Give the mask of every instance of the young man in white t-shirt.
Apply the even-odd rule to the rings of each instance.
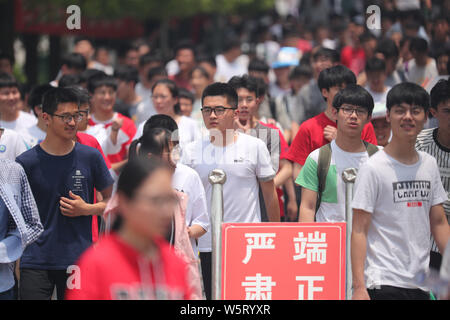
[[[234,124],[237,114],[238,95],[233,87],[225,83],[214,83],[205,89],[202,96],[202,112],[205,125],[209,132],[209,136],[191,143],[183,149],[182,162],[196,170],[202,181],[206,194],[209,213],[211,209],[212,187],[207,178],[213,169],[222,169],[226,174],[226,182],[223,187],[223,222],[261,222],[261,215],[258,195],[260,187],[263,195],[269,221],[280,221],[280,210],[273,180],[275,176],[275,172],[272,166],[269,152],[263,141],[257,138],[235,131]],[[206,294],[207,298],[211,298],[211,233],[209,230],[199,241],[199,248]]]
[[[21,102],[20,98],[19,85],[16,79],[12,75],[5,73],[0,73],[0,126],[9,129],[19,132],[36,124],[37,120],[34,116],[21,110]]]
[[[361,138],[361,133],[365,125],[369,122],[374,105],[373,99],[369,92],[359,85],[349,84],[346,88],[337,93],[333,101],[333,113],[337,120],[337,136],[329,145],[331,149],[331,156],[330,163],[323,189],[319,190],[320,181],[318,172],[320,148],[313,151],[308,157],[295,182],[302,187],[299,222],[345,222],[345,184],[341,177],[344,170],[348,168],[357,168],[369,158],[366,146]],[[321,201],[316,214],[316,207],[319,192],[321,192]],[[322,148],[328,148],[327,144]]]
[[[429,95],[421,86],[411,83],[402,83],[393,87],[387,97],[387,118],[390,123],[393,135],[390,143],[367,160],[360,168],[355,184],[355,192],[352,204],[354,210],[351,249],[353,280],[353,299],[429,299],[429,288],[419,285],[415,278],[421,271],[428,271],[431,245],[430,238],[432,234],[440,251],[444,252],[450,232],[442,204],[447,200],[447,195],[442,185],[436,159],[424,152],[415,150],[416,137],[422,129],[427,119],[426,113],[429,107]]]

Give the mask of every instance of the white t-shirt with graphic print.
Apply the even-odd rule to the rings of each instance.
[[[442,203],[447,199],[447,195],[442,185],[436,160],[430,155],[422,151],[418,151],[419,159],[415,164],[407,165],[396,160],[381,150],[368,159],[361,167],[358,173],[355,184],[355,192],[352,204],[353,209],[363,210],[371,214],[371,221],[367,236],[367,255],[365,265],[366,288],[374,288],[380,285],[387,285],[404,288],[418,288],[415,283],[414,278],[419,272],[428,270],[431,245],[430,240],[430,219],[429,215],[431,207]],[[419,287],[423,290],[430,290],[423,287]]]
[[[354,168],[358,169],[369,157],[367,151],[353,153],[345,151],[338,147],[334,139],[331,143],[331,158],[329,170],[327,175],[325,188],[323,191],[320,206],[316,214],[316,222],[345,222],[345,194],[346,190],[342,175],[343,171],[348,168]],[[308,157],[300,173],[295,182],[304,188],[317,192],[319,183],[317,172],[319,153],[320,148],[312,152]]]
[[[237,141],[224,147],[217,147],[210,142],[209,137],[189,143],[183,150],[182,162],[197,171],[203,184],[206,194],[208,210],[211,217],[211,208],[212,186],[207,178],[213,169],[222,169],[226,175],[226,181],[223,187],[223,222],[244,222],[248,223],[261,222],[261,215],[259,201],[259,181],[267,181],[275,178],[275,172],[272,166],[269,152],[263,141],[246,134],[238,133]],[[210,252],[212,247],[211,232],[209,231],[199,239],[199,252]]]

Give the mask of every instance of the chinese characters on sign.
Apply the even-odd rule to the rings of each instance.
[[[329,299],[345,299],[345,223],[318,223],[312,224],[290,223],[268,223],[250,224],[236,223],[234,224],[223,224],[223,246],[222,259],[223,263],[222,286],[222,299],[268,300],[277,299],[304,300]]]

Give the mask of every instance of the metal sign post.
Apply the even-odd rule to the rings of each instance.
[[[353,168],[348,168],[343,171],[342,176],[346,186],[345,205],[346,225],[347,223],[346,232],[346,299],[350,300],[352,296],[352,280],[351,257],[351,241],[353,213],[351,205],[352,200],[353,196],[353,187],[356,177],[357,173],[357,169]]]
[[[212,243],[212,300],[221,300],[221,287],[222,265],[221,257],[222,253],[222,237],[221,230],[223,219],[223,185],[226,181],[226,175],[224,171],[220,169],[214,169],[209,175],[209,181],[212,185],[211,210],[211,221]]]

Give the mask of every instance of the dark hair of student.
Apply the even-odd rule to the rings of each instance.
[[[179,90],[175,82],[169,79],[161,79],[157,81],[153,84],[152,90],[152,94],[158,84],[159,85],[163,85],[167,87],[171,94],[173,98],[179,98]],[[174,110],[175,114],[181,114],[181,111],[179,103],[174,104]]]
[[[184,88],[179,88],[179,98],[184,98],[190,100],[192,104],[195,100],[195,97],[192,92]]]
[[[81,83],[81,78],[79,75],[75,74],[66,74],[61,77],[58,82],[58,87],[66,87],[78,85]]]
[[[114,70],[114,78],[127,82],[132,82],[135,84],[139,82],[139,74],[137,69],[131,66],[125,65],[118,65]]]
[[[133,145],[133,150],[130,146],[130,159],[137,157],[145,157],[150,153],[155,156],[161,157],[164,151],[170,150],[170,145],[172,132],[166,129],[162,128],[152,128],[143,133],[143,135],[137,140],[137,143]],[[137,148],[139,144],[139,149]]]
[[[33,110],[33,113],[37,116],[36,111],[35,113],[34,107],[38,106],[42,108],[42,100],[44,93],[53,88],[55,88],[49,84],[44,84],[42,85],[38,85],[32,88],[28,98],[28,103],[29,107]]]
[[[84,56],[79,53],[68,53],[62,57],[61,64],[62,65],[66,65],[67,67],[71,69],[75,69],[81,72],[85,70],[87,66],[86,60]]]
[[[117,89],[117,83],[115,78],[106,74],[103,71],[102,73],[96,74],[90,77],[87,82],[87,88],[89,92],[89,93],[94,94],[95,90],[100,87],[104,86],[112,88],[115,92]]]
[[[366,61],[365,70],[366,73],[375,72],[385,72],[386,68],[386,66],[385,61],[376,57],[373,57]]]
[[[311,79],[313,75],[313,71],[311,67],[309,65],[305,64],[304,65],[300,65],[293,68],[289,75],[289,79],[291,80],[294,79],[298,79],[302,77],[304,77],[310,79]]]
[[[384,38],[378,42],[375,52],[378,52],[383,54],[386,60],[387,59],[392,58],[396,58],[396,60],[399,56],[399,50],[394,40],[388,38]]]
[[[168,76],[167,72],[164,66],[156,66],[158,67],[154,67],[148,70],[147,76],[147,80],[150,81],[152,81],[155,76],[169,77]]]
[[[163,60],[162,56],[157,54],[151,53],[146,53],[139,58],[139,67],[143,67],[148,64],[153,63],[158,63],[161,65],[163,65]]]
[[[260,59],[252,59],[249,63],[248,67],[248,71],[250,72],[253,71],[258,72],[262,72],[266,74],[269,72],[269,68],[268,64],[264,61]]]
[[[319,75],[318,80],[318,85],[320,90],[325,89],[329,90],[332,86],[339,86],[343,84],[347,85],[352,84],[356,84],[356,77],[350,69],[345,66],[341,65],[338,65],[322,70]]]
[[[387,94],[386,103],[387,110],[391,110],[392,107],[403,103],[419,106],[423,108],[427,112],[430,106],[430,97],[426,90],[420,86],[414,83],[408,82],[403,82],[392,87]]]
[[[426,40],[422,38],[418,37],[414,37],[416,38],[412,38],[410,44],[409,43],[409,48],[410,52],[411,52],[415,51],[421,53],[427,53],[428,51],[428,44]]]
[[[201,75],[209,80],[211,77],[211,76],[203,67],[196,65],[198,66],[196,66],[191,70],[190,75],[192,77],[193,72],[197,70],[198,71],[202,74]]]
[[[450,82],[449,80],[441,79],[431,90],[430,95],[431,99],[431,103],[430,107],[436,110],[437,110],[440,103],[448,101],[450,98]]]
[[[50,89],[44,93],[42,100],[42,111],[49,114],[54,114],[57,110],[59,104],[64,103],[75,103],[79,105],[80,98],[79,95],[78,90],[72,87],[63,88],[54,88]]]
[[[19,84],[15,77],[11,75],[8,73],[3,72],[1,73],[0,74],[0,88],[13,87],[17,87],[15,88],[19,89]]]
[[[203,105],[204,98],[208,96],[222,96],[226,98],[227,102],[231,107],[236,108],[237,108],[238,104],[238,98],[237,94],[235,90],[231,85],[227,83],[215,82],[215,83],[208,85],[204,90],[202,94],[202,98],[201,100]]]
[[[217,67],[216,61],[214,56],[213,55],[199,54],[196,57],[196,61],[198,64],[203,63],[207,63],[214,67]]]
[[[246,74],[240,77],[238,76],[233,76],[228,82],[236,91],[242,88],[246,89],[250,92],[254,92],[256,97],[260,96],[259,95],[258,90],[259,87],[256,78],[249,76]]]
[[[184,40],[179,41],[175,47],[174,51],[175,55],[181,50],[190,50],[195,56],[195,48],[191,40],[186,39]]]
[[[340,60],[340,54],[336,50],[323,47],[320,47],[317,51],[313,53],[312,58],[313,61],[317,61],[320,57],[323,57],[330,60],[334,63],[338,63]]]
[[[360,86],[356,84],[348,84],[345,88],[339,91],[335,96],[332,104],[335,109],[339,109],[343,104],[349,104],[360,107],[365,108],[368,112],[368,116],[371,116],[374,106],[374,101],[371,95],[367,90]]]

